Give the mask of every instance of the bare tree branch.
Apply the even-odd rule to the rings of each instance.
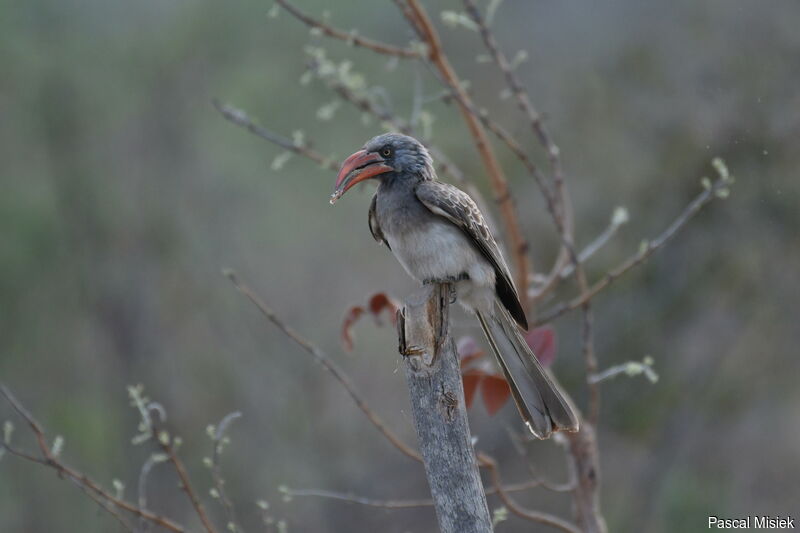
[[[328,87],[332,90],[342,99],[361,111],[370,114],[378,120],[389,125],[398,131],[407,135],[413,135],[412,126],[396,115],[389,109],[378,105],[369,97],[360,95],[339,80],[332,77],[325,77]],[[426,142],[426,146],[438,163],[442,172],[451,175],[458,183],[468,184],[463,172],[438,148]],[[309,67],[315,74],[320,75],[320,66],[317,60],[312,59],[309,63]]]
[[[293,497],[317,497],[336,500],[367,506],[391,509],[401,509],[410,508],[429,507],[433,507],[433,500],[429,498],[416,500],[384,500],[360,496],[352,494],[321,489],[285,489],[283,493]]]
[[[542,120],[540,114],[532,105],[527,92],[517,77],[512,66],[498,46],[491,30],[481,15],[474,0],[463,0],[467,13],[476,24],[486,47],[490,55],[501,71],[511,92],[520,108],[528,118],[532,131],[545,151],[552,170],[555,189],[556,203],[555,220],[566,246],[572,245],[574,237],[574,220],[571,203],[564,180],[563,168],[560,155],[560,150],[553,140]],[[546,294],[559,282],[553,274],[565,266],[568,256],[568,250],[562,248],[547,281],[541,289],[542,295]]]
[[[348,42],[350,44],[368,49],[381,54],[404,58],[417,58],[421,55],[417,50],[402,48],[358,36],[355,32],[348,32],[334,28],[328,24],[313,18],[298,9],[287,0],[275,0],[279,4],[293,16],[311,28],[315,28],[330,37]]]
[[[133,533],[133,528],[119,510],[112,504],[101,497],[84,485],[72,478],[68,478],[69,480],[105,511],[118,521],[121,527],[126,531]]]
[[[708,204],[718,197],[720,191],[726,190],[730,183],[730,179],[720,177],[695,197],[679,215],[665,230],[652,240],[644,241],[639,250],[616,267],[608,271],[603,278],[592,285],[589,290],[568,301],[559,303],[541,314],[536,320],[536,324],[540,325],[551,321],[579,307],[586,301],[590,300],[620,277],[635,267],[645,262],[652,254],[670,241],[674,236],[678,234],[689,221]]]
[[[503,487],[502,481],[496,461],[492,458],[485,454],[479,454],[479,461],[481,465],[489,470],[491,480],[494,488],[501,500],[511,512],[520,517],[530,521],[548,525],[569,533],[581,533],[581,531],[573,524],[563,519],[551,514],[524,508],[513,499]]]
[[[564,219],[563,200],[566,194],[563,182],[563,170],[560,157],[560,151],[552,139],[542,121],[541,116],[532,105],[527,92],[519,81],[510,63],[498,46],[490,29],[485,22],[473,0],[463,0],[467,13],[476,24],[486,47],[494,61],[502,72],[508,86],[521,109],[527,115],[532,131],[545,150],[552,169],[557,195],[562,202],[560,215],[561,219],[561,225],[571,230],[571,223]]]
[[[295,489],[287,488],[282,492],[292,497],[317,497],[338,500],[360,505],[392,509],[398,509],[428,507],[433,507],[433,499],[379,499],[355,495],[350,493],[340,492],[321,489]],[[519,492],[538,487],[548,488],[544,481],[536,479],[514,484],[509,484],[502,487],[503,491],[507,493]],[[498,490],[494,487],[490,487],[484,492],[488,495],[497,494]],[[561,492],[561,488],[554,488],[553,490]]]
[[[292,140],[277,134],[258,125],[243,111],[230,105],[213,100],[214,107],[222,114],[225,119],[274,144],[284,149],[312,160],[319,164],[323,168],[334,171],[338,170],[338,166],[334,161],[310,148],[305,144],[297,144]]]
[[[420,455],[401,440],[382,420],[371,408],[356,389],[348,375],[319,348],[299,335],[294,329],[286,325],[261,299],[239,280],[236,274],[226,269],[225,274],[239,291],[251,301],[267,319],[283,333],[307,352],[327,370],[331,373],[336,380],[341,384],[358,407],[372,423],[397,449],[410,458],[421,461]]]
[[[414,424],[439,527],[442,533],[490,533],[492,529],[491,517],[476,459],[467,417],[459,357],[450,333],[449,307],[452,285],[436,283],[424,287],[407,298],[397,314],[397,323],[400,351],[404,356],[404,366]]]
[[[616,209],[609,224],[604,231],[600,234],[581,251],[578,257],[578,262],[582,264],[587,262],[591,257],[606,245],[617,232],[620,227],[627,222],[627,211],[621,207]],[[561,270],[558,275],[561,279],[565,279],[571,275],[574,271],[574,266],[570,264]]]
[[[228,413],[217,426],[212,438],[213,446],[211,461],[211,470],[214,487],[217,492],[218,498],[224,510],[226,517],[229,531],[231,528],[233,533],[241,531],[236,518],[235,508],[224,487],[225,483],[222,475],[220,461],[226,430],[231,423],[242,416],[239,411]]]
[[[21,458],[53,469],[61,475],[71,480],[76,484],[116,507],[132,513],[174,533],[181,533],[185,531],[184,527],[165,517],[153,513],[115,496],[101,487],[86,475],[66,465],[54,456],[48,445],[42,427],[5,386],[0,386],[0,392],[32,430],[43,457],[37,457],[31,454],[17,450],[6,443],[2,443],[3,447],[10,453]],[[104,505],[103,510],[109,510]],[[97,502],[97,498],[92,498]]]
[[[176,452],[171,439],[165,439],[160,436],[154,425],[153,429],[154,435],[160,445],[162,450],[167,456],[181,482],[180,488],[186,493],[194,509],[207,533],[216,533],[216,529],[210,520],[190,481],[188,473],[182,461],[178,456]]]

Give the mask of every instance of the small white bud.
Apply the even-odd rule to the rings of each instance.
[[[624,224],[629,221],[629,215],[628,210],[624,207],[620,206],[615,208],[612,217],[612,224],[615,226],[619,226]]]
[[[64,438],[60,435],[55,437],[53,444],[51,448],[51,452],[54,457],[59,457],[63,449],[64,442]]]
[[[283,151],[274,158],[270,166],[271,170],[276,171],[280,171],[286,164],[290,160],[292,153],[288,151]],[[208,435],[213,439],[215,434],[212,432]]]
[[[124,492],[125,486],[123,482],[117,479],[112,479],[112,485],[115,491],[115,497],[118,499],[122,499]]]
[[[724,180],[728,180],[730,176],[729,171],[723,159],[719,157],[715,157],[712,161],[712,165],[717,172],[720,178]]]
[[[492,519],[492,525],[495,526],[501,522],[508,520],[508,509],[504,506],[499,507],[493,510]]]

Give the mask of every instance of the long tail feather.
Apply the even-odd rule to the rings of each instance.
[[[552,432],[562,430],[575,432],[578,428],[578,422],[573,410],[536,358],[506,311],[498,304],[492,313],[476,313],[483,330],[508,382],[517,407],[527,426],[536,437],[543,439],[548,438]]]

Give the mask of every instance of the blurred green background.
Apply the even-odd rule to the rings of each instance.
[[[64,459],[107,486],[118,477],[132,496],[148,447],[131,445],[137,422],[124,387],[137,382],[166,407],[197,487],[206,494],[211,480],[201,461],[212,449],[204,428],[239,409],[223,464],[242,524],[258,531],[257,499],[269,500],[273,517],[287,520],[291,531],[433,531],[432,510],[382,510],[311,498],[283,501],[278,486],[331,489],[381,498],[422,498],[428,494],[422,469],[387,445],[326,372],[261,318],[220,273],[232,267],[287,320],[344,366],[378,412],[409,442],[415,442],[393,329],[359,323],[354,353],[342,351],[338,328],[347,309],[378,290],[401,296],[415,288],[388,251],[374,245],[365,223],[370,187],[329,208],[327,201],[335,176],[296,156],[274,170],[280,150],[224,121],[210,103],[216,97],[244,108],[259,122],[285,135],[301,129],[320,151],[340,161],[382,128],[345,104],[326,122],[316,112],[336,99],[320,81],[301,86],[305,44],[323,45],[337,62],[349,58],[371,85],[384,87],[396,112],[408,117],[416,75],[428,97],[441,90],[428,70],[316,37],[285,13],[269,18],[269,1],[1,1],[0,7],[0,377],[49,429],[65,437]],[[594,280],[667,225],[697,192],[714,156],[722,156],[738,180],[729,199],[709,206],[674,242],[595,300],[597,349],[602,368],[652,354],[660,382],[621,377],[605,384],[600,437],[603,507],[612,531],[705,531],[708,516],[797,513],[800,499],[800,400],[797,320],[800,198],[800,5],[796,1],[712,0],[578,2],[505,0],[493,21],[498,39],[510,56],[524,48],[530,57],[517,68],[560,145],[576,208],[578,243],[586,244],[605,227],[616,205],[628,208],[632,220],[588,266]],[[76,489],[49,470],[6,457],[0,463],[0,532],[114,531],[119,525]],[[487,107],[543,160],[493,66],[475,60],[483,51],[475,32],[442,26],[439,13],[462,5],[449,1],[427,3],[454,63],[481,106]],[[299,0],[296,5],[318,17],[328,8],[333,24],[400,45],[412,36],[391,2],[337,3]],[[536,186],[508,152],[498,145],[539,271],[548,268],[558,245]],[[432,97],[433,139],[487,192],[484,173],[456,110]],[[511,405],[490,419],[479,405],[470,412],[480,446],[500,459],[508,482],[525,473],[505,431],[519,420]],[[561,347],[554,369],[579,403],[585,399],[576,315],[556,321]],[[161,465],[150,476],[148,494],[152,507],[197,527],[173,474]],[[559,446],[546,441],[529,447],[542,472],[557,480],[567,476]],[[570,516],[570,499],[537,488],[519,498],[531,507]],[[532,526],[512,516],[497,531],[529,531]],[[33,448],[33,442],[16,419],[15,443]],[[474,333],[474,323],[457,319],[460,333]],[[221,510],[208,498],[210,513],[222,521]],[[0,419],[13,418],[8,404],[1,405]]]

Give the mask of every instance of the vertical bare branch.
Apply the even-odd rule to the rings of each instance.
[[[459,358],[453,341],[449,334],[449,316],[450,284],[428,285],[407,299],[402,310],[398,312],[398,329],[401,352],[404,356],[406,375],[413,419],[440,529],[444,533],[490,533],[493,527],[474,452],[467,418]]]
[[[568,451],[577,483],[573,496],[576,520],[580,529],[583,533],[607,533],[607,527],[600,508],[599,495],[600,472],[599,467],[599,455],[594,425],[584,422],[579,432],[565,434],[569,445]]]
[[[501,71],[508,86],[519,107],[527,117],[533,133],[545,151],[552,170],[557,201],[554,215],[562,237],[563,245],[555,262],[544,284],[538,291],[542,297],[555,287],[560,280],[556,275],[566,264],[569,259],[569,251],[567,247],[573,244],[574,234],[574,223],[571,200],[565,186],[560,150],[553,140],[541,118],[540,114],[533,106],[526,90],[517,77],[511,64],[499,47],[490,29],[473,0],[463,0],[467,13],[476,24],[486,47],[495,63]]]

